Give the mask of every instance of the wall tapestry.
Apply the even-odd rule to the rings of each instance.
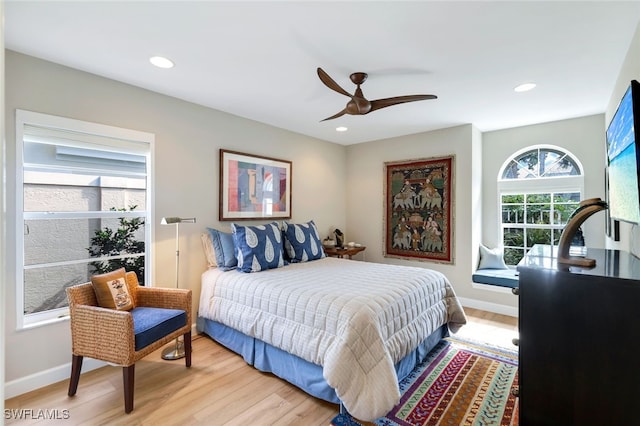
[[[291,204],[292,162],[290,161],[258,156],[220,149],[220,158],[219,220],[280,219],[286,219],[291,218]]]
[[[416,260],[424,260],[453,264],[453,179],[454,155],[445,157],[385,163],[385,183],[384,187],[385,201],[385,227],[384,256]]]

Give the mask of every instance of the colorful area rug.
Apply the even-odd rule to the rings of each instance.
[[[431,352],[425,361],[416,367],[412,373],[400,382],[401,398],[399,404],[389,413],[385,417],[375,420],[373,424],[380,426],[453,425],[486,425],[513,426],[518,425],[518,399],[511,391],[518,386],[518,357],[517,352],[453,338],[447,338],[439,343]],[[361,426],[362,424],[347,414],[341,413],[333,419],[332,426]]]

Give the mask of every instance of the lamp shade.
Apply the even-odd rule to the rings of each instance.
[[[160,224],[165,225],[181,223],[194,223],[196,222],[196,218],[190,218],[170,217],[163,217]]]

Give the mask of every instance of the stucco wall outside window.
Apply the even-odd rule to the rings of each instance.
[[[119,220],[111,218],[101,219],[30,220],[25,223],[24,236],[24,247],[25,265],[70,261],[76,259],[91,258],[87,249],[91,244],[90,240],[96,231],[105,227],[117,229]],[[134,189],[80,185],[31,184],[24,183],[24,211],[107,211],[112,208],[125,209],[135,205],[138,210],[145,210],[145,190]],[[88,281],[93,268],[85,263],[47,268],[25,270],[24,305],[24,313],[29,314],[68,306],[65,291],[66,287]],[[144,228],[137,232],[137,239],[144,241]]]

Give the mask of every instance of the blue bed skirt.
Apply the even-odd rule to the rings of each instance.
[[[337,404],[341,403],[334,389],[329,386],[323,376],[322,367],[270,345],[258,339],[250,337],[236,330],[214,321],[198,317],[197,326],[199,332],[203,332],[219,343],[242,356],[247,363],[262,371],[271,373],[293,384],[313,396]],[[418,363],[422,361],[434,346],[443,338],[449,335],[446,323],[438,329],[423,341],[421,345],[395,365],[399,381],[409,374]]]

